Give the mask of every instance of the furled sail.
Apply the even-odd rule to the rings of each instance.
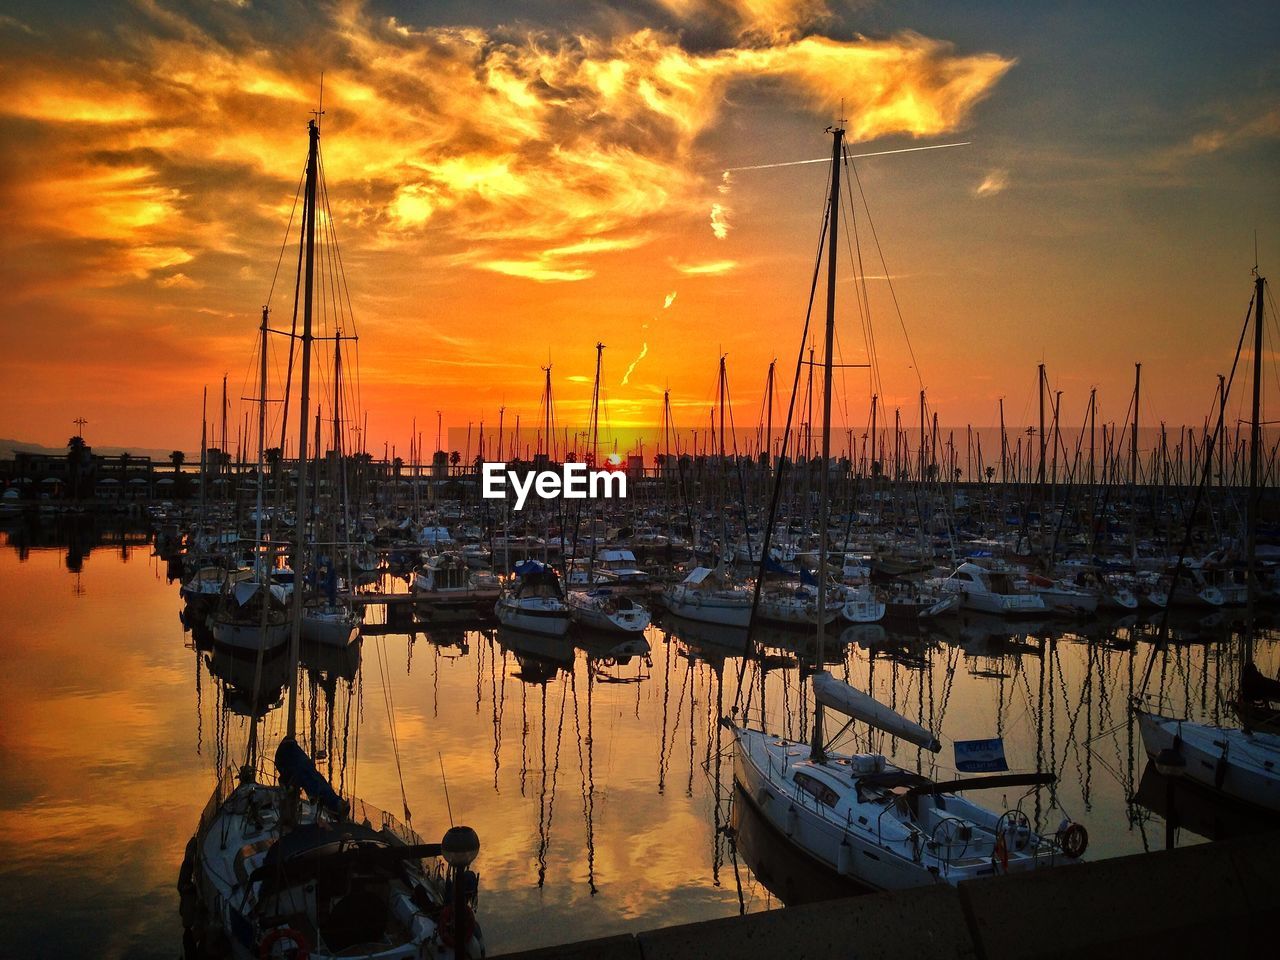
[[[935,753],[941,749],[941,745],[931,732],[905,717],[866,694],[833,677],[827,671],[813,674],[812,684],[816,700],[824,706],[837,711],[856,720],[860,720]]]
[[[339,817],[345,817],[349,810],[348,801],[338,795],[325,777],[320,774],[311,758],[294,739],[287,737],[280,742],[275,755],[275,762],[281,783],[305,791],[311,799]]]

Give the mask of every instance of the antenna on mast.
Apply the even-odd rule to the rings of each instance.
[[[320,71],[319,98],[317,110],[311,112],[314,117],[318,128],[320,124],[320,118],[324,116],[323,100],[324,72]]]

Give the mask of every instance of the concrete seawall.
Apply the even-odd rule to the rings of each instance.
[[[959,884],[861,896],[503,955],[501,960],[749,960],[771,956],[791,960],[845,960],[849,958],[1051,958],[1112,957],[1137,958],[1280,956],[1280,832],[1267,835],[1098,861],[1025,875],[987,878]]]

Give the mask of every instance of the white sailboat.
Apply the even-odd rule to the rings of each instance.
[[[215,643],[226,647],[250,651],[268,651],[279,650],[288,642],[289,624],[286,606],[288,591],[281,585],[266,583],[248,576],[241,579],[229,579],[214,611],[206,619]]]
[[[727,626],[744,627],[751,621],[752,595],[750,590],[729,580],[727,572],[723,567],[717,568],[697,567],[689,573],[681,583],[671,585],[664,590],[663,601],[671,612],[686,619]]]
[[[264,469],[265,397],[268,342],[268,310],[264,307],[260,326],[258,455],[256,485],[255,538],[252,547],[253,567],[247,576],[228,577],[222,593],[207,621],[215,642],[236,649],[254,651],[270,651],[279,649],[288,641],[289,627],[285,606],[288,600],[288,590],[272,582],[271,569],[275,559],[275,550],[264,541]]]
[[[762,592],[758,605],[757,616],[760,620],[789,626],[813,628],[820,617],[816,587],[810,584],[792,584],[770,588]],[[841,616],[846,601],[833,592],[826,602],[825,613],[821,618],[828,625]]]
[[[585,572],[586,589],[571,589],[566,598],[572,622],[589,630],[640,636],[650,623],[649,613],[639,602],[623,594],[624,588],[642,586],[647,582],[647,575],[637,569],[634,555],[628,550],[619,549],[596,551],[596,544],[603,516],[597,526],[593,504],[591,523],[591,540]],[[589,449],[592,463],[599,462],[599,423],[602,358],[605,345],[599,341],[596,345],[596,362],[591,407]],[[578,545],[578,538],[575,532],[575,551]]]
[[[1028,870],[1069,860],[1064,851],[1083,853],[1083,826],[1065,824],[1059,836],[1049,837],[1035,833],[1026,814],[1016,807],[998,814],[963,797],[963,792],[984,787],[1035,785],[1053,780],[1045,774],[1007,775],[940,783],[890,764],[883,755],[828,753],[823,724],[825,707],[937,753],[941,745],[931,732],[821,670],[813,674],[814,717],[811,743],[792,741],[727,717],[722,721],[734,738],[734,777],[748,801],[800,851],[844,876],[879,889],[897,889],[941,882],[953,883],[981,875]],[[821,464],[830,463],[830,449],[836,265],[843,129],[835,127],[830,183],[825,366]],[[824,608],[828,588],[829,470],[820,470],[819,504],[818,607]],[[816,664],[824,663],[825,621],[818,618]]]
[[[569,608],[565,601],[559,579],[554,569],[536,560],[529,560],[515,565],[516,582],[504,590],[494,605],[495,617],[505,626],[532,633],[563,637],[568,632],[571,622]]]
[[[308,605],[304,612],[302,630],[304,639],[313,643],[336,647],[347,647],[359,637],[360,623],[359,616],[352,607],[339,603],[324,602]]]
[[[418,960],[484,956],[483,940],[473,914],[477,877],[467,869],[478,852],[478,838],[468,827],[450,828],[441,843],[425,843],[412,830],[355,797],[340,797],[297,742],[297,691],[303,616],[303,590],[293,592],[289,655],[287,729],[274,754],[274,772],[259,764],[256,717],[251,723],[246,761],[239,771],[227,770],[214,790],[188,848],[178,886],[196,903],[193,934],[200,949],[218,951],[240,960],[293,956],[322,960]],[[304,216],[306,252],[302,345],[301,420],[298,450],[306,451],[312,329],[319,138],[318,124],[310,121]],[[299,457],[297,518],[307,517],[307,457]],[[293,567],[304,570],[305,523],[298,521]],[[453,896],[446,896],[446,872]]]
[[[1043,614],[1049,609],[1044,599],[1035,593],[1018,587],[1008,571],[990,571],[972,562],[966,562],[959,565],[951,575],[937,584],[941,590],[960,595],[962,606],[967,609],[1004,616],[1031,616]]]
[[[650,622],[649,614],[644,607],[630,598],[607,587],[588,590],[570,590],[565,598],[573,622],[588,629],[629,634],[642,634]]]

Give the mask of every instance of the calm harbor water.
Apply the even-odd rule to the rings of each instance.
[[[481,916],[491,954],[762,909],[838,891],[781,850],[768,829],[737,816],[739,845],[729,835],[732,764],[716,718],[740,704],[776,731],[804,737],[809,707],[799,696],[797,661],[807,641],[785,632],[765,632],[766,659],[745,658],[734,632],[679,622],[650,628],[648,655],[619,656],[611,641],[555,641],[489,629],[400,629],[395,622],[373,627],[350,658],[304,652],[298,726],[336,783],[400,817],[406,807],[417,832],[434,839],[454,820],[472,825],[480,835]],[[260,703],[251,702],[253,666],[210,648],[182,622],[178,589],[142,534],[81,527],[0,530],[0,858],[0,956],[178,957],[182,945],[176,881],[186,842],[221,770],[243,759],[250,716],[257,708],[269,750],[285,729],[281,695],[288,665],[268,661]],[[951,740],[1003,736],[1012,770],[1052,770],[1060,778],[1054,787],[983,797],[992,806],[1020,804],[1038,826],[1052,831],[1066,815],[1087,825],[1092,859],[1165,846],[1164,789],[1153,781],[1126,706],[1149,664],[1154,626],[1131,620],[1080,625],[1016,624],[965,616],[909,636],[877,626],[849,629],[826,651],[831,670],[940,733],[945,748],[937,757],[877,736],[872,746],[944,780],[952,775]],[[1155,657],[1146,691],[1198,717],[1227,719],[1241,648],[1231,614],[1178,617],[1168,654]],[[1210,805],[1181,805],[1175,843],[1201,842],[1186,824],[1213,835],[1251,829],[1250,820]],[[1269,629],[1255,643],[1258,666],[1275,676],[1280,647]]]

